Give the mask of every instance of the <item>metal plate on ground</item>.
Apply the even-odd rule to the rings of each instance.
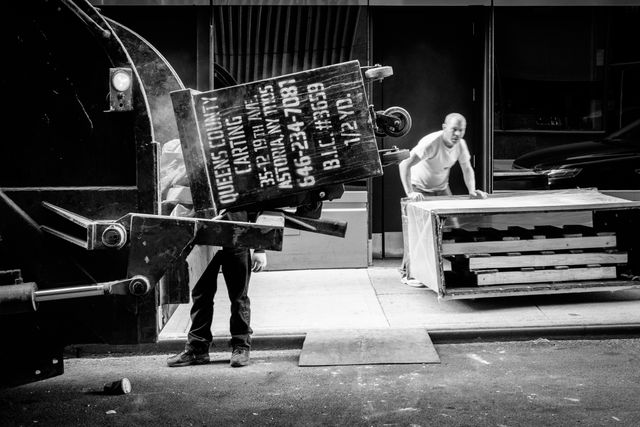
[[[363,365],[370,364],[404,364],[427,363],[440,363],[440,359],[426,330],[422,329],[389,329],[369,329],[312,331],[307,333],[299,360],[299,366]]]

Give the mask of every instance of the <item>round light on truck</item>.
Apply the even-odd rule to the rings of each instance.
[[[124,71],[118,71],[113,74],[112,79],[112,84],[115,89],[119,91],[125,91],[129,89],[131,85],[131,78],[130,74]]]

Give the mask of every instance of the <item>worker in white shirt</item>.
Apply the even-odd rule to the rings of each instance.
[[[449,176],[451,168],[456,162],[460,163],[464,181],[470,197],[482,199],[487,198],[487,193],[476,188],[474,169],[471,164],[471,157],[466,143],[463,138],[466,130],[466,119],[460,113],[451,113],[446,116],[441,130],[425,135],[410,152],[410,156],[399,164],[399,169],[401,181],[408,200],[415,201],[420,201],[432,196],[448,196],[452,195],[449,184]],[[405,241],[405,251],[401,268],[402,278],[403,283],[413,286],[424,286],[410,277],[409,278],[407,245]]]

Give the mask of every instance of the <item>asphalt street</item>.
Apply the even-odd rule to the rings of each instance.
[[[538,339],[525,341],[436,344],[441,364],[374,365],[298,367],[299,349],[253,351],[251,365],[245,368],[230,368],[227,349],[213,349],[211,364],[169,369],[165,364],[167,354],[65,359],[65,375],[0,391],[0,426],[190,426],[273,425],[296,426],[378,426],[387,425],[410,426],[640,426],[640,339],[630,339],[556,340]],[[104,395],[103,384],[123,378],[131,379],[132,392],[125,395]]]

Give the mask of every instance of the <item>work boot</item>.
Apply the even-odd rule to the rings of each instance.
[[[249,361],[250,349],[243,347],[234,347],[232,353],[231,357],[230,362],[231,367],[241,367],[249,365]]]
[[[176,355],[172,356],[167,359],[167,365],[170,367],[179,367],[193,365],[208,364],[210,361],[209,352],[197,353],[191,350],[186,350]]]

